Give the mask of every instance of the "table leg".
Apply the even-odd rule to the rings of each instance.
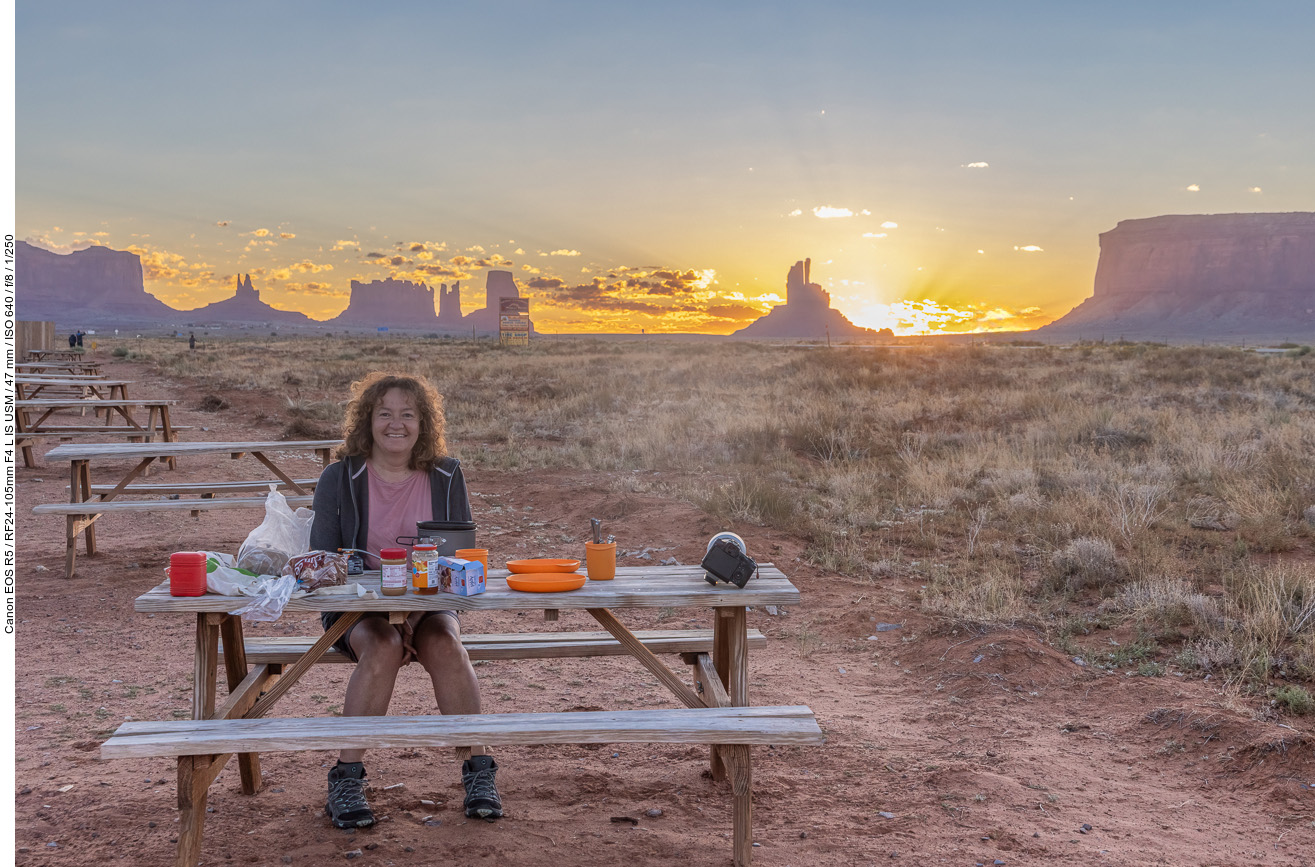
[[[363,612],[357,611],[343,613],[325,633],[297,660],[243,717],[249,719],[255,719],[263,716],[284,693],[322,656],[325,651],[359,619]]]
[[[714,623],[713,664],[717,677],[722,678],[731,706],[748,706],[747,647],[747,615],[744,606],[717,609]],[[752,855],[752,831],[751,754],[748,745],[724,745],[713,748],[712,774],[716,778],[729,775],[733,794],[733,853],[735,867],[749,867]]]
[[[177,790],[180,823],[175,863],[177,867],[195,867],[199,861],[209,779],[210,756],[179,756]]]
[[[241,684],[249,671],[246,659],[241,616],[229,615],[221,621],[220,626],[226,675],[230,694]],[[260,790],[261,784],[259,753],[243,753],[238,755],[242,793],[247,794],[254,794]]]
[[[80,501],[85,502],[91,499],[91,485],[89,467],[89,461],[77,461],[80,490],[75,494]],[[96,553],[95,530],[94,523],[89,522],[84,530],[87,553],[90,557]]]
[[[219,632],[218,619],[215,615],[201,612],[197,614],[196,641],[196,651],[194,665],[194,689],[192,718],[198,720],[208,719],[213,715],[215,708]]]

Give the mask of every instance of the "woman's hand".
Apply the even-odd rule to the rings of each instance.
[[[396,626],[401,635],[404,654],[401,664],[405,666],[417,658],[416,651],[414,645],[414,627],[424,612],[415,612]]]

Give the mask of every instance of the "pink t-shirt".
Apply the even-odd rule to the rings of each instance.
[[[433,520],[433,513],[429,474],[422,471],[416,471],[404,481],[393,483],[381,480],[367,463],[368,517],[369,524],[366,539],[366,549],[377,554],[382,548],[399,546],[396,540],[398,536],[414,537],[417,532],[417,522]],[[367,569],[380,569],[379,560],[372,555],[365,557]]]

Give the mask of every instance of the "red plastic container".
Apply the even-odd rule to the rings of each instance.
[[[171,554],[168,572],[170,584],[170,595],[175,596],[196,596],[205,595],[207,587],[206,572],[207,555],[202,552],[176,552]]]

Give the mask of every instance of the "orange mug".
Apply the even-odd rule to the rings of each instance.
[[[456,549],[455,556],[459,559],[481,562],[483,566],[485,581],[488,582],[489,564],[488,549],[476,548]]]
[[[616,543],[598,543],[586,542],[586,567],[588,578],[592,580],[611,580],[615,577],[616,561]]]

